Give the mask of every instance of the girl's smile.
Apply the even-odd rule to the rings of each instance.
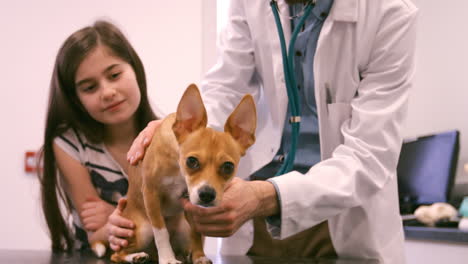
[[[123,100],[116,102],[104,108],[103,111],[107,111],[114,112],[119,110],[122,105],[125,101],[126,100]]]

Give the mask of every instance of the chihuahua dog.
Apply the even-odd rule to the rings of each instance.
[[[129,188],[127,196],[127,204],[123,211],[123,216],[135,222],[135,235],[129,239],[128,246],[113,254],[111,260],[119,263],[123,262],[140,263],[149,260],[158,260],[160,264],[174,264],[184,262],[184,257],[196,264],[205,264],[212,263],[205,255],[203,248],[203,236],[190,227],[190,219],[185,216],[179,199],[187,194],[191,203],[204,207],[215,206],[221,201],[226,184],[234,177],[240,159],[255,141],[256,117],[256,108],[251,95],[245,95],[225,123],[224,132],[219,132],[207,127],[207,114],[197,87],[192,84],[187,88],[180,101],[176,112],[166,117],[157,129],[142,161],[129,171]]]

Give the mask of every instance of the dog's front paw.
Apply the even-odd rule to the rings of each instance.
[[[212,264],[212,261],[205,256],[201,257],[200,257],[195,260],[194,264]]]
[[[103,257],[106,253],[106,245],[102,242],[98,241],[100,242],[96,242],[92,243],[91,248],[92,250],[98,258],[99,258]]]

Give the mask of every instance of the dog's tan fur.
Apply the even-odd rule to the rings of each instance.
[[[191,229],[178,199],[187,191],[192,203],[207,206],[217,205],[220,201],[226,184],[234,177],[240,158],[255,141],[256,113],[254,102],[250,95],[245,96],[227,120],[224,133],[206,127],[207,115],[197,87],[191,84],[185,92],[175,113],[165,118],[155,134],[142,162],[129,170],[129,190],[127,196],[128,201],[122,215],[135,223],[135,235],[129,241],[129,246],[113,254],[111,258],[113,262],[140,262],[150,258],[154,260],[159,259],[159,264],[167,264],[180,263],[175,256],[191,256],[192,262],[198,264],[212,263],[204,254],[202,235]],[[193,157],[198,160],[199,168],[194,168]],[[204,205],[201,198],[206,201],[214,199]],[[149,254],[135,254],[143,251]]]

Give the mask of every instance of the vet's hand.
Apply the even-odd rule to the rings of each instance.
[[[125,209],[127,201],[126,198],[121,198],[118,203],[117,207],[109,217],[107,225],[108,227],[108,239],[110,246],[113,251],[119,251],[123,247],[129,246],[127,239],[133,236],[134,232],[133,230],[135,226],[131,220],[127,219],[122,216],[122,211]]]
[[[150,143],[156,129],[162,122],[162,120],[155,120],[148,123],[147,127],[140,132],[133,142],[132,145],[127,153],[127,160],[130,164],[135,165],[142,159],[146,150]]]
[[[93,232],[102,227],[106,224],[109,216],[115,209],[112,205],[96,197],[88,197],[85,202],[82,206],[82,209],[80,215],[84,227],[87,231],[91,231]]]
[[[278,211],[278,204],[274,187],[271,183],[263,181],[246,181],[236,177],[227,185],[222,201],[218,206],[206,208],[195,205],[186,199],[182,200],[185,212],[192,221],[194,229],[206,236],[217,237],[227,237],[232,235],[248,220],[254,217],[259,216],[272,215]]]

